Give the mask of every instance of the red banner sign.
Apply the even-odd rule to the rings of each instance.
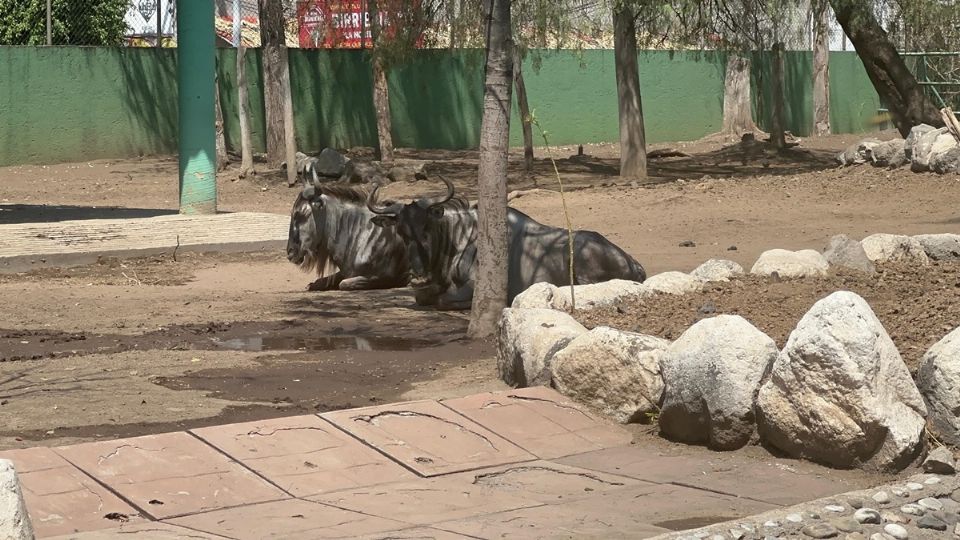
[[[371,44],[371,23],[366,0],[299,0],[297,4],[297,17],[299,25],[299,43],[301,48],[369,48]],[[400,9],[417,9],[419,2],[415,2],[411,5],[393,0],[378,0],[380,8],[378,15],[380,27],[388,36],[391,31],[391,19],[400,19],[387,14],[399,14]]]

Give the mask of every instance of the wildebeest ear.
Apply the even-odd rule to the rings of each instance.
[[[396,216],[384,215],[377,215],[371,218],[372,223],[376,226],[383,227],[389,227],[395,225],[397,220]]]
[[[432,217],[437,218],[442,218],[444,214],[444,207],[435,206],[430,208],[430,212]]]

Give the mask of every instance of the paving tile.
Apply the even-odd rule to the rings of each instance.
[[[551,459],[563,456],[630,444],[632,437],[630,433],[604,419],[597,418],[553,390],[545,387],[533,387],[522,389],[482,394],[442,401],[443,404],[543,459]]]
[[[779,505],[789,505],[852,490],[869,487],[872,480],[854,472],[837,471],[798,461],[777,459],[767,456],[761,460],[746,456],[741,453],[716,452],[694,447],[678,447],[668,452],[659,452],[636,445],[629,447],[609,449],[559,459],[560,463],[661,483],[675,483],[760,500]]]
[[[149,515],[160,518],[238,505],[282,499],[288,495],[206,444],[187,433],[179,432],[110,441],[88,443],[54,449],[62,456],[117,492]]]
[[[355,487],[406,480],[416,478],[414,474],[315,415],[310,415],[196,429],[193,433],[297,497],[301,497]]]
[[[17,470],[28,511],[38,537],[46,537],[82,531],[116,527],[122,523],[105,516],[129,519],[131,524],[143,521],[136,510],[69,463],[49,448],[34,448],[25,450],[12,450],[0,453],[0,458],[12,460]]]
[[[215,511],[176,518],[168,521],[176,524],[233,538],[258,540],[272,538],[280,538],[286,540],[354,537],[404,528],[403,524],[397,521],[353,512],[298,499],[292,499]]]
[[[675,485],[644,485],[603,492],[575,501],[518,510],[435,524],[433,527],[483,538],[553,539],[568,538],[643,538],[675,530],[684,529],[741,517],[775,508],[762,502],[711,493]]]
[[[414,481],[352,489],[310,498],[316,501],[347,509],[398,520],[415,525],[427,525],[441,521],[446,521],[543,504],[535,499],[481,485],[476,485],[462,479],[444,476]]]
[[[435,401],[420,401],[366,408],[331,412],[320,415],[423,476],[431,476],[535,459],[522,449]]]
[[[474,538],[452,532],[426,527],[416,527],[407,529],[391,531],[356,537],[355,540],[460,540]]]
[[[127,523],[117,528],[97,531],[91,531],[54,537],[47,540],[127,540],[131,539],[144,540],[178,540],[182,539],[197,540],[228,540],[224,537],[160,522],[147,522],[145,523]]]

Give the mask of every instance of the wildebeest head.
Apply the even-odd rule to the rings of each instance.
[[[331,259],[336,252],[343,256],[349,256],[343,250],[348,250],[349,238],[361,236],[360,228],[369,227],[369,216],[364,207],[369,192],[363,188],[343,186],[324,186],[308,185],[299,194],[292,208],[287,248],[287,256],[289,261],[300,266],[302,270],[307,271],[316,268],[321,276],[334,269],[330,264],[337,265]]]
[[[445,178],[441,177],[447,188],[446,195],[430,198],[422,198],[407,204],[397,203],[387,206],[378,206],[375,202],[379,185],[372,191],[367,200],[367,208],[376,215],[372,220],[375,225],[382,227],[395,227],[397,233],[407,246],[408,260],[412,276],[411,285],[415,287],[427,284],[430,280],[432,256],[435,249],[435,234],[441,226],[444,214],[444,204],[454,199],[454,185]]]
[[[323,201],[317,194],[314,186],[308,186],[299,193],[292,208],[286,253],[289,261],[300,266],[306,272],[318,265],[316,250],[319,238],[316,217],[322,209]]]

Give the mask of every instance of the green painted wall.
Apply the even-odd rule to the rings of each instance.
[[[176,153],[177,143],[176,50],[57,47],[0,47],[0,165]],[[463,149],[477,146],[482,110],[483,51],[453,51],[429,50],[389,73],[395,145],[402,147]],[[304,151],[314,152],[326,147],[372,146],[376,140],[369,59],[362,51],[290,50],[290,61],[298,144]],[[531,107],[554,145],[616,141],[618,134],[613,51],[592,50],[579,52],[544,52],[528,57],[523,65]],[[722,53],[645,51],[639,57],[647,138],[651,142],[695,139],[718,130],[721,124],[723,76],[727,57]],[[875,112],[878,100],[855,53],[831,53],[832,122],[837,133],[869,130],[868,120]],[[787,127],[796,135],[807,135],[811,122],[810,53],[789,52],[786,59]],[[219,49],[217,66],[228,146],[236,149],[239,139],[235,77],[236,51]],[[246,56],[254,145],[262,152],[264,144],[264,115],[259,52],[251,49]],[[767,126],[769,61],[766,55],[755,54],[753,76],[758,122]],[[519,120],[515,110],[510,139],[520,144]]]

